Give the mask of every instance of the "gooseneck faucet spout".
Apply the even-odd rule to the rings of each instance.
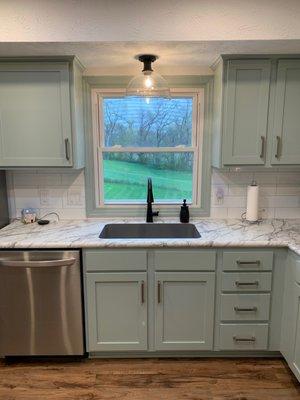
[[[146,222],[153,222],[153,216],[157,216],[159,215],[159,211],[153,212],[152,208],[152,204],[154,201],[153,191],[152,186],[152,179],[150,178],[148,178],[147,193],[147,209]]]

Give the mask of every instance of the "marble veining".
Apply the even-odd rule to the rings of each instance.
[[[197,219],[190,221],[195,224],[201,235],[200,239],[99,239],[99,234],[106,223],[125,223],[144,222],[139,219],[86,219],[82,220],[64,220],[57,222],[52,222],[48,225],[42,226],[37,224],[25,225],[17,221],[0,230],[0,248],[90,248],[137,247],[214,247],[287,247],[300,255],[300,219],[290,220],[276,219],[264,221],[258,224],[251,225],[238,219]],[[158,223],[171,222],[178,222],[172,219],[158,220]]]

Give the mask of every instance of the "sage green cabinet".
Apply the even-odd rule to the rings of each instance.
[[[212,147],[212,165],[217,168],[235,165],[259,165],[269,167],[281,165],[300,165],[300,136],[299,131],[300,115],[298,106],[300,101],[300,56],[288,56],[284,59],[270,55],[267,56],[248,56],[243,59],[238,59],[231,56],[224,56],[215,70],[214,101]]]
[[[19,61],[12,62],[0,60],[0,168],[25,167],[83,167],[83,129],[81,71],[75,61]]]
[[[213,343],[214,307],[215,279],[215,273],[211,272],[155,272],[155,279],[156,292],[155,299],[155,350],[207,350],[212,349]]]
[[[88,328],[88,351],[92,352],[99,351],[147,350],[147,274],[142,272],[135,272],[113,273],[106,272],[104,273],[86,273]]]
[[[287,165],[300,164],[300,115],[299,111],[300,97],[300,60],[278,60],[275,98],[275,106],[272,147],[272,164],[283,164]]]
[[[271,66],[270,60],[229,60],[227,68],[227,73],[224,106],[224,127],[223,150],[223,163],[227,165],[247,165],[251,164],[256,165],[264,164],[265,152],[265,146],[267,133],[268,110]]]
[[[287,267],[285,284],[283,314],[282,322],[281,347],[281,352],[285,358],[298,380],[300,380],[300,258],[290,254]]]

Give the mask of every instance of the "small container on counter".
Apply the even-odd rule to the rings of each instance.
[[[189,208],[186,203],[186,199],[184,199],[181,207],[180,214],[180,222],[184,223],[188,223],[189,221]]]
[[[28,224],[36,222],[37,217],[37,213],[35,209],[31,208],[24,208],[26,209],[22,209],[21,214],[21,220],[24,224]]]

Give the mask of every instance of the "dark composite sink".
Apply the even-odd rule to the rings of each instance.
[[[101,232],[99,237],[105,239],[113,239],[148,238],[171,238],[175,239],[180,238],[200,238],[201,236],[194,224],[160,223],[135,223],[131,224],[106,224]]]

